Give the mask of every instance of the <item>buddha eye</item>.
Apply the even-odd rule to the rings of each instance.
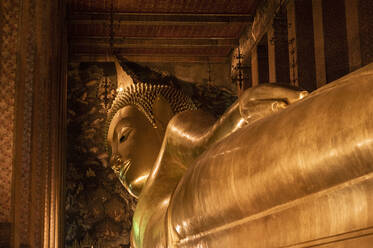
[[[127,130],[129,131],[124,132],[121,137],[120,136],[119,142],[122,143],[126,141],[131,131],[132,130]]]
[[[127,138],[124,134],[120,139],[120,143],[123,143]]]

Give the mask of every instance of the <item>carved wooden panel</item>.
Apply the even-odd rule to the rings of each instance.
[[[11,186],[13,159],[13,148],[14,113],[15,98],[16,62],[16,56],[15,56],[17,49],[17,38],[19,7],[17,1],[0,1],[0,10],[2,17],[0,20],[0,51],[1,55],[0,66],[0,80],[1,84],[0,91],[0,146],[0,222],[8,222],[10,217],[11,199]]]

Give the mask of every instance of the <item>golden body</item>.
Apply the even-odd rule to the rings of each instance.
[[[250,89],[217,121],[200,111],[184,111],[171,119],[165,132],[146,125],[146,119],[140,119],[141,113],[133,106],[126,106],[113,118],[109,130],[108,140],[113,150],[124,161],[134,161],[128,181],[126,173],[118,174],[124,184],[139,181],[133,184],[139,198],[133,221],[132,240],[133,247],[296,247],[321,246],[332,242],[334,247],[369,247],[371,236],[361,234],[373,225],[373,96],[373,68],[372,64],[306,96],[306,92],[274,85],[264,85]],[[136,117],[136,123],[129,124],[132,134],[138,135],[135,149],[128,153],[128,148],[134,145],[135,136],[128,137],[127,144],[120,142],[121,119],[131,115]],[[155,138],[153,142],[142,141],[140,136],[145,135]]]

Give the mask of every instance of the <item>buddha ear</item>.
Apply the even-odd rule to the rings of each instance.
[[[154,116],[156,122],[156,126],[162,129],[162,131],[165,131],[169,121],[170,121],[174,114],[171,107],[169,103],[163,96],[159,95],[158,95],[155,100],[152,107]]]

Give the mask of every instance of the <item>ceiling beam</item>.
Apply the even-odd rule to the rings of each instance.
[[[180,14],[176,13],[172,14],[162,13],[114,13],[113,16],[114,24],[130,25],[199,25],[241,23],[249,23],[253,22],[253,16],[248,14]],[[69,22],[73,24],[87,24],[110,23],[111,15],[109,12],[72,12],[69,16]]]
[[[222,50],[222,49],[218,50],[215,52],[211,52],[202,50],[197,52],[191,49],[190,53],[183,51],[178,50],[171,52],[166,49],[162,51],[152,49],[148,49],[144,51],[140,51],[140,52],[136,49],[116,49],[116,53],[122,54],[128,56],[147,56],[152,57],[150,56],[165,57],[169,56],[176,57],[203,57],[216,56],[221,57],[219,56],[229,57],[224,53],[227,53],[227,49]],[[87,47],[79,47],[69,46],[71,54],[79,53],[80,54],[103,55],[110,54],[110,49],[106,49],[101,47],[89,47],[87,50]]]
[[[124,38],[118,37],[113,39],[113,43],[116,48],[169,48],[178,47],[183,48],[206,47],[233,47],[238,45],[237,39],[228,38],[224,39],[190,39],[182,38],[178,39],[158,38]],[[110,41],[110,37],[95,37],[89,36],[81,37],[77,36],[70,39],[70,44],[73,46],[101,47],[109,47]]]
[[[146,55],[133,55],[119,54],[124,57],[130,61],[134,62],[143,63],[201,63],[220,64],[229,62],[229,58],[225,56],[168,56]],[[70,61],[75,62],[113,62],[114,60],[113,58],[102,55],[80,54],[77,53],[70,55]]]

